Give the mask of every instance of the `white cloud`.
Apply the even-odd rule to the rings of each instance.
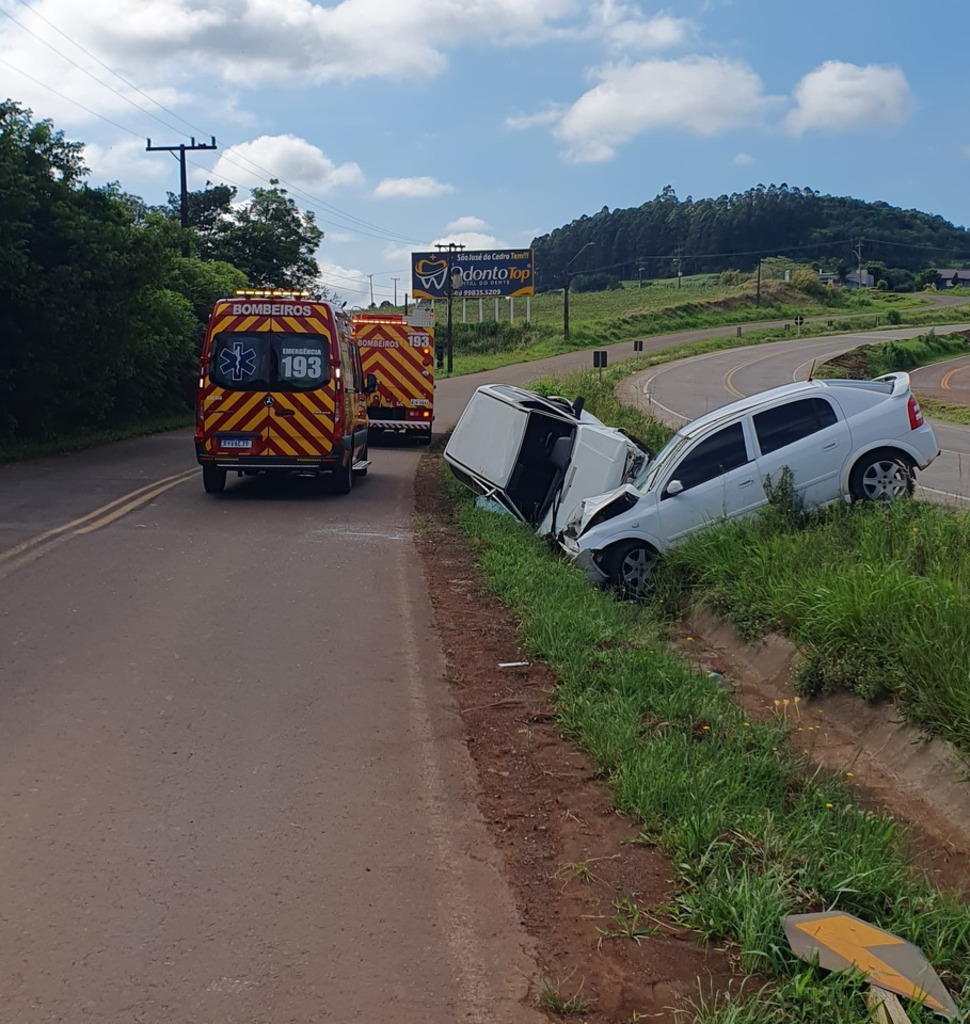
[[[86,143],[83,152],[84,162],[91,172],[91,180],[94,184],[118,180],[124,189],[133,176],[141,180],[165,181],[170,183],[170,191],[178,192],[178,175],[173,173],[172,163],[167,153],[147,153],[144,141],[125,138],[105,147],[94,143]]]
[[[796,106],[787,116],[786,123],[793,135],[813,129],[841,132],[857,128],[899,124],[908,119],[913,110],[913,98],[904,74],[899,68],[873,65],[862,66],[830,60],[803,77],[794,90]]]
[[[752,156],[744,152],[738,152],[732,160],[732,164],[736,166],[749,166],[755,162]]]
[[[307,0],[223,0],[215,5],[192,0],[36,0],[32,8],[37,17],[18,9],[17,20],[73,58],[94,68],[64,36],[142,84],[149,79],[165,84],[192,74],[207,74],[241,86],[295,79],[315,83],[371,77],[434,77],[447,66],[446,50],[470,42],[480,45],[534,45],[577,9],[576,0],[348,0],[325,5]],[[5,57],[29,46],[39,50],[44,58],[23,66],[49,69],[61,62],[24,34],[24,29],[7,19],[0,27],[0,52]],[[64,85],[60,69],[55,78]]]
[[[524,130],[539,125],[554,124],[562,117],[564,109],[561,105],[551,104],[544,109],[533,114],[528,114],[512,116],[505,119],[505,126],[514,130]]]
[[[284,189],[293,187],[312,192],[328,192],[339,186],[356,186],[363,183],[363,175],[356,162],[337,166],[318,148],[305,140],[293,135],[262,136],[249,142],[234,145],[221,153],[211,171],[195,172],[194,177],[206,175],[213,180],[220,179],[232,184],[246,188],[256,185],[265,187],[270,176],[279,178]]]
[[[636,6],[619,0],[599,0],[590,14],[593,25],[601,32],[609,48],[614,51],[652,51],[673,47],[684,43],[693,31],[693,26],[690,21],[665,14],[660,14],[646,19]]]
[[[474,216],[464,216],[453,221],[446,225],[445,230],[447,232],[479,231],[489,226],[486,221]]]
[[[598,72],[600,82],[573,104],[555,130],[555,136],[567,145],[566,158],[575,162],[602,162],[612,159],[618,146],[646,131],[662,128],[677,128],[701,135],[714,135],[735,127],[759,121],[775,101],[763,95],[760,78],[744,64],[708,57],[695,56],[671,61],[654,60],[640,63],[608,66]]]
[[[507,248],[506,244],[495,237],[481,232],[471,231],[463,231],[453,232],[449,231],[434,241],[429,249],[439,244],[457,243],[464,246],[464,248],[473,250],[500,249]]]
[[[374,196],[379,199],[394,198],[429,198],[451,193],[455,190],[451,185],[439,182],[429,176],[420,176],[408,178],[390,178],[382,179],[374,190]]]

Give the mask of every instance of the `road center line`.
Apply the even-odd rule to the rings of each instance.
[[[0,580],[47,553],[72,537],[91,532],[105,526],[170,489],[197,475],[198,470],[194,468],[176,475],[146,485],[119,497],[80,517],[30,538],[11,548],[0,553]]]

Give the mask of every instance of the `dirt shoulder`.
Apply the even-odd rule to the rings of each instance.
[[[418,539],[449,674],[480,780],[482,813],[501,853],[527,931],[535,940],[539,958],[531,996],[537,1003],[546,986],[590,1006],[574,1018],[596,1024],[626,1023],[644,1017],[673,1024],[676,1009],[686,1009],[703,994],[735,985],[728,954],[697,943],[695,935],[666,921],[662,907],[673,895],[671,864],[655,849],[637,842],[637,826],[613,810],[609,790],[584,752],[560,736],[554,720],[552,694],[556,679],[543,664],[529,661],[517,644],[515,619],[500,601],[485,589],[466,541],[452,523],[449,504],[442,492],[440,455],[432,451],[423,459],[415,480],[416,509],[423,522]]]

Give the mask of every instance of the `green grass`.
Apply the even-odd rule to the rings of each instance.
[[[802,658],[796,685],[802,694],[846,690],[869,700],[892,697],[910,722],[970,753],[970,514],[910,500],[887,505],[839,505],[812,515],[803,529],[773,514],[700,534],[667,555],[657,581],[670,602],[699,599],[752,638],[774,629],[792,638]]]
[[[946,402],[921,396],[919,402],[922,412],[928,417],[944,420],[964,425],[970,425],[970,406]]]
[[[794,958],[780,926],[784,914],[842,908],[918,944],[953,990],[970,997],[970,912],[956,897],[938,892],[911,866],[904,832],[894,819],[859,808],[844,778],[813,771],[782,718],[768,724],[753,723],[715,681],[699,673],[666,647],[663,619],[654,608],[623,603],[593,589],[567,562],[551,556],[545,543],[509,519],[477,508],[456,483],[450,481],[459,523],[467,534],[488,581],[521,622],[521,641],[528,654],[548,662],[560,681],[554,698],[562,731],[585,747],[608,779],[616,805],[640,825],[642,840],[666,852],[677,873],[677,894],[665,913],[713,942],[733,944],[742,972],[773,980],[771,987],[750,1000],[707,1000],[700,1019],[713,1022],[847,1022],[867,1019],[860,986],[849,979],[828,977]],[[638,931],[645,912],[658,915],[662,909],[624,907],[612,932]],[[930,1020],[930,1015],[911,1008],[915,1020]]]
[[[627,340],[692,329],[720,327],[765,320],[791,320],[799,313],[811,321],[803,327],[804,337],[884,326],[904,316],[907,322],[929,316],[925,323],[945,323],[956,315],[953,310],[929,311],[920,309],[927,302],[924,295],[823,291],[820,297],[810,296],[778,281],[763,281],[760,306],[756,304],[756,291],[752,282],[730,287],[714,284],[705,275],[678,288],[675,282],[652,282],[649,287],[590,293],[570,292],[570,341],[562,338],[563,303],[561,290],[532,297],[528,323],[524,298],[515,301],[515,322],[510,324],[508,300],[499,303],[501,323],[494,323],[494,302],[483,300],[485,323],[477,324],[478,300],[470,300],[465,308],[469,323],[462,323],[461,301],[453,306],[454,374],[467,374]],[[437,330],[440,336],[445,329],[443,306],[439,305]],[[771,336],[771,340],[792,336],[779,327]],[[937,320],[937,313],[948,314]]]
[[[582,997],[581,991],[582,987],[572,996],[565,995],[562,984],[551,979],[547,979],[543,983],[538,994],[537,1003],[539,1007],[556,1016],[565,1018],[583,1015],[590,1009],[590,1001]]]
[[[869,379],[895,371],[911,371],[919,367],[965,355],[970,354],[970,341],[964,333],[938,335],[932,330],[927,333],[910,339],[889,341],[861,346],[836,357],[819,367],[819,376],[855,376],[862,379]]]

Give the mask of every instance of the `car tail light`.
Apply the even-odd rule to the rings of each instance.
[[[915,396],[910,396],[908,403],[908,409],[909,421],[911,429],[917,429],[923,425],[923,416],[918,402]]]

